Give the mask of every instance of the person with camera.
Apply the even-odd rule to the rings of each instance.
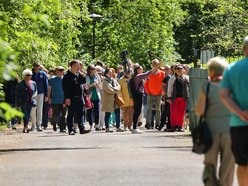
[[[216,57],[210,59],[208,63],[209,75],[211,81],[209,85],[207,82],[202,85],[197,104],[195,108],[196,114],[200,116],[204,114],[206,108],[207,108],[206,116],[206,122],[209,128],[213,141],[212,145],[209,150],[205,153],[204,160],[205,165],[202,178],[205,186],[211,186],[217,185],[224,186],[231,186],[233,181],[234,169],[234,160],[233,155],[231,149],[231,141],[229,129],[230,112],[228,110],[221,101],[218,95],[220,89],[219,84],[222,78],[222,74],[227,65],[226,59],[222,57]],[[219,171],[217,171],[218,157],[220,153],[220,164]],[[206,95],[208,98],[208,103],[207,107],[206,107]],[[219,178],[217,178],[217,172],[219,172]],[[208,93],[207,90],[207,86],[209,86]]]
[[[156,71],[159,67],[160,66],[154,66],[153,69],[145,73],[143,73],[143,69],[141,65],[137,64],[135,64],[134,67],[134,73],[132,79],[129,81],[133,81],[134,86],[135,90],[135,94],[131,96],[133,96],[134,105],[133,124],[133,128],[132,133],[135,134],[141,134],[142,132],[141,130],[137,129],[137,125],[139,117],[141,113],[142,107],[142,103],[144,91],[144,79],[148,77],[148,76]]]

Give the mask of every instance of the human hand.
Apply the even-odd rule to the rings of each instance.
[[[248,110],[244,110],[243,112],[242,110],[240,114],[239,112],[239,116],[241,120],[247,122],[248,124]]]
[[[65,100],[65,104],[69,106],[71,103],[70,99],[68,98],[66,99]]]
[[[44,98],[45,103],[46,102],[48,101],[48,97],[46,95]]]
[[[172,104],[172,100],[165,100],[170,104]]]

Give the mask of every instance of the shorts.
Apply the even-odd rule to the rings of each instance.
[[[248,164],[248,126],[243,126],[241,127],[231,127],[230,131],[231,131],[232,150],[235,160],[237,164],[243,166],[247,166]]]

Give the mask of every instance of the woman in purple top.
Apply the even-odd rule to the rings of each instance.
[[[143,132],[138,129],[137,128],[137,122],[139,117],[141,113],[142,105],[142,99],[144,91],[144,85],[143,80],[147,77],[152,73],[158,69],[158,67],[155,67],[151,70],[145,73],[143,73],[143,69],[142,66],[138,65],[134,68],[134,71],[133,78],[136,89],[136,93],[133,98],[134,104],[133,124],[133,129],[132,133],[137,134],[139,134]]]

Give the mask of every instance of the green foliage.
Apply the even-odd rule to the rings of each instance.
[[[103,19],[96,21],[96,54],[97,58],[103,60],[108,65],[116,65],[121,63],[121,59],[119,57],[119,53],[123,50],[128,50],[129,56],[133,62],[137,62],[143,64],[148,67],[150,62],[153,58],[157,58],[161,59],[165,62],[174,62],[180,57],[175,50],[175,42],[173,36],[173,24],[179,24],[182,17],[184,15],[179,5],[174,1],[169,2],[167,1],[151,1],[147,0],[125,1],[126,2],[115,0],[110,1],[92,1],[87,5],[92,13],[96,13],[102,15]],[[82,28],[82,40],[84,51],[84,53],[91,53],[92,50],[92,20],[84,20],[85,27]]]
[[[196,1],[193,3],[186,3],[182,4],[182,9],[189,14],[184,18],[184,23],[175,27],[175,36],[176,40],[179,44],[177,50],[187,62],[193,61],[193,49],[212,49],[216,50],[217,54],[227,56],[243,55],[242,54],[239,49],[241,45],[243,37],[247,34],[248,25],[248,21],[247,8],[242,1],[224,0],[213,0],[211,1],[206,0],[202,1]]]

